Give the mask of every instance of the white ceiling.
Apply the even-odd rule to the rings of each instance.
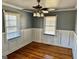
[[[44,7],[54,8],[58,9],[63,8],[75,8],[77,3],[76,2],[78,1],[74,0],[41,0],[40,4]],[[27,9],[33,9],[32,6],[37,5],[37,4],[36,0],[2,0],[3,2],[4,3],[5,3],[13,5],[17,7],[19,7]]]

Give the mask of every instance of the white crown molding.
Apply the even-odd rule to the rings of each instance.
[[[69,8],[67,9],[60,9],[55,11],[70,11],[77,10],[77,8]]]
[[[20,10],[23,10],[24,12],[28,12],[32,13],[32,12],[28,10],[24,11],[23,9],[25,9],[14,5],[3,2],[2,4],[3,6],[7,6],[13,8]]]
[[[2,5],[10,7],[17,9],[22,10],[23,8],[12,5],[4,2],[3,1]]]

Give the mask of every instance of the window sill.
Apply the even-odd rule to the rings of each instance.
[[[55,36],[57,34],[45,34],[44,32],[44,35]]]
[[[8,41],[12,40],[16,40],[14,39],[18,38],[22,36],[18,36],[13,38],[8,39]]]

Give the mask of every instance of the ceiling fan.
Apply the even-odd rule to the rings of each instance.
[[[48,11],[48,8],[43,8],[40,4],[40,0],[37,0],[38,5],[32,7],[35,9],[41,10],[44,11]]]
[[[56,9],[44,8],[40,5],[40,0],[37,0],[37,4],[38,3],[36,6],[32,6],[33,10],[25,9],[22,10],[32,12],[38,11],[42,11],[44,13],[48,13],[48,11],[54,11]]]

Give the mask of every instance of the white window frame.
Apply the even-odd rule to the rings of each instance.
[[[44,19],[44,34],[51,35],[56,35],[56,25],[57,19],[57,15],[55,16],[46,16]],[[47,26],[46,21],[47,17],[48,18],[54,19],[52,18],[55,17],[55,24],[54,22],[53,26]],[[46,28],[48,27],[53,28],[51,31],[47,31]],[[53,22],[52,21],[52,23],[53,23]],[[50,29],[49,28],[49,30],[50,30]]]
[[[21,36],[20,31],[20,23],[17,22],[20,21],[20,14],[19,13],[11,12],[5,12],[4,10],[4,16],[5,22],[5,26],[6,38],[8,40],[16,38]],[[17,21],[16,19],[17,25],[15,26],[18,30],[15,32],[13,33],[16,33],[12,36],[10,36],[8,35],[12,33],[13,32],[9,33],[7,32],[7,28],[8,28],[6,25],[6,15],[13,15],[17,17]],[[19,26],[18,27],[18,25],[19,25]]]

